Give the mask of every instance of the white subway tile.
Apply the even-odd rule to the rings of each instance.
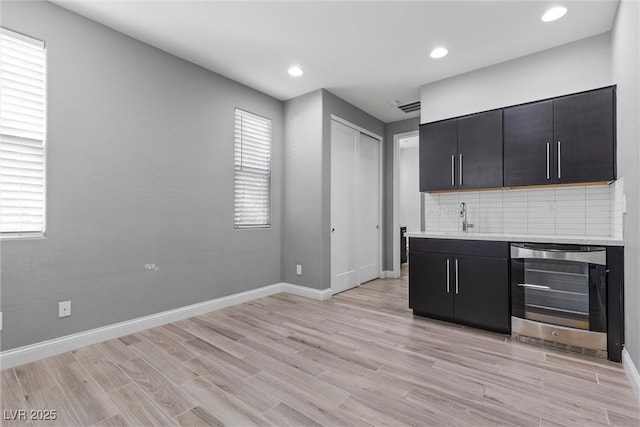
[[[555,189],[528,189],[527,192],[527,198],[529,202],[533,202],[548,201],[556,200],[556,193]]]
[[[440,204],[458,204],[459,194],[457,193],[444,193],[440,194]]]

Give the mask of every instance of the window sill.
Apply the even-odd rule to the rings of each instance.
[[[41,240],[46,238],[44,233],[16,233],[14,234],[0,234],[0,241],[26,240]]]

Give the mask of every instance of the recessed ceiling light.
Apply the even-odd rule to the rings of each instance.
[[[438,47],[434,49],[433,49],[431,53],[430,54],[431,58],[437,59],[445,56],[448,54],[448,50],[446,48],[442,47]]]
[[[564,7],[559,6],[557,7],[553,7],[549,9],[545,12],[541,18],[542,22],[551,22],[561,18],[562,17],[567,13],[567,9]]]
[[[290,76],[297,77],[303,75],[303,71],[300,67],[296,66],[294,66],[288,69],[288,73]]]

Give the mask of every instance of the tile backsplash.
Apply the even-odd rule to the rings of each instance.
[[[467,221],[475,225],[471,232],[489,233],[594,236],[608,236],[622,239],[622,223],[624,190],[622,179],[608,185],[600,185],[523,189],[502,189],[498,190],[443,193],[428,193],[424,194],[425,231],[462,231],[462,219],[459,215],[459,204],[465,201],[467,208]]]

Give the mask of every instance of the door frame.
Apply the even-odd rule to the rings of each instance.
[[[400,151],[399,146],[400,140],[413,137],[419,137],[419,130],[414,130],[393,135],[393,222],[393,241],[392,245],[393,251],[393,261],[391,275],[392,278],[400,278],[400,271],[401,267],[400,260],[400,240],[399,205],[400,201],[399,186],[399,157]],[[424,196],[421,194],[420,213],[421,232],[424,229]]]
[[[383,255],[382,238],[385,229],[383,221],[383,209],[384,205],[383,200],[383,186],[384,182],[383,171],[384,158],[383,141],[383,137],[377,134],[350,122],[336,115],[330,114],[330,120],[331,120],[351,128],[372,138],[378,141],[378,196],[379,200],[378,213],[379,224],[378,235],[378,278],[384,278],[383,263]],[[331,235],[331,220],[329,217],[329,229],[326,231]],[[331,237],[330,238],[330,252],[331,250]],[[329,197],[329,203],[331,204],[331,197]],[[329,212],[331,212],[331,205],[330,207]],[[331,277],[331,282],[333,278]]]

